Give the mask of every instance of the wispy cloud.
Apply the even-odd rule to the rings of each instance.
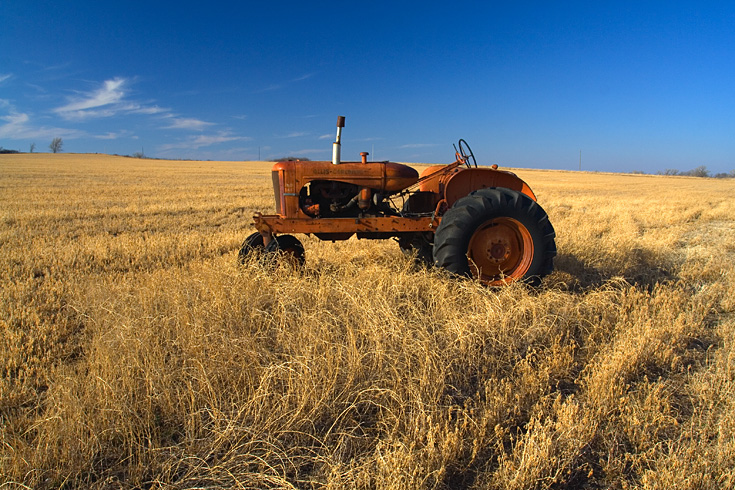
[[[72,66],[72,62],[69,61],[54,65],[45,65],[35,62],[30,61],[26,61],[25,63],[40,67],[44,71],[56,71],[65,70]]]
[[[11,78],[12,76],[12,74],[0,74],[0,83],[1,83]]]
[[[92,136],[96,139],[113,140],[121,138],[130,137],[134,138],[133,132],[126,130],[122,130],[117,132],[110,132],[98,135]]]
[[[278,90],[283,88],[291,84],[306,80],[314,76],[317,73],[308,73],[297,77],[283,82],[270,85],[262,89],[254,91],[253,93],[261,93]]]
[[[30,117],[24,113],[12,113],[5,116],[0,116],[0,119],[7,122],[0,127],[0,136],[11,137],[15,137],[16,134],[20,132],[24,132]]]
[[[89,110],[112,105],[119,103],[125,95],[125,86],[127,82],[124,78],[116,78],[111,80],[106,80],[101,87],[94,91],[72,99],[68,104],[57,108],[54,111],[63,117],[71,119],[90,117],[90,114],[95,115],[100,114],[100,111],[84,112]],[[103,111],[114,113],[114,110]]]
[[[296,82],[308,79],[315,75],[315,73],[309,73],[305,74],[293,79],[292,82]]]
[[[248,141],[253,138],[233,135],[231,132],[225,131],[221,131],[217,133],[209,135],[197,135],[178,142],[158,146],[158,151],[165,152],[176,149],[180,149],[195,150],[200,148],[233,141]]]
[[[214,123],[204,121],[194,118],[187,118],[168,116],[170,120],[170,124],[163,127],[166,129],[176,129],[195,130],[200,131],[210,126],[214,125]]]
[[[150,106],[141,106],[137,104],[130,104],[126,109],[129,113],[134,114],[139,114],[150,115],[163,113],[167,113],[171,110],[167,108],[162,108],[156,105]]]
[[[272,84],[262,89],[254,91],[255,94],[273,91],[283,88],[286,84]]]
[[[0,121],[5,121],[5,124],[0,124],[0,137],[15,139],[54,138],[54,137],[73,138],[79,138],[87,135],[84,131],[63,128],[38,126],[33,125],[29,115],[25,113],[12,112],[8,115],[0,116]]]
[[[318,137],[318,139],[322,140],[327,139],[329,139],[333,137],[334,135],[330,133],[328,134],[324,134]]]
[[[80,120],[111,117],[123,114],[138,114],[149,115],[166,113],[170,110],[156,105],[149,105],[125,99],[129,91],[130,79],[119,77],[113,79],[104,81],[100,87],[92,91],[72,97],[66,105],[53,109],[53,112],[68,120]]]
[[[25,82],[25,86],[31,88],[37,92],[38,94],[42,94],[44,95],[48,93],[47,89],[39,85],[28,82]]]
[[[298,138],[308,136],[312,133],[302,131],[296,131],[286,134],[275,134],[274,137],[279,139]]]

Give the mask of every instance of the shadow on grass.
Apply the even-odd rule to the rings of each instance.
[[[627,259],[625,267],[603,266],[594,266],[571,254],[559,253],[554,262],[555,271],[548,281],[548,285],[574,292],[581,292],[599,287],[613,279],[622,279],[631,284],[649,290],[658,284],[678,281],[678,267],[671,263],[662,264],[655,254],[645,249],[633,249]]]

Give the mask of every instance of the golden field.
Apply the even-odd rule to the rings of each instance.
[[[262,162],[177,162],[92,155],[0,155],[0,431],[0,488],[260,488],[721,489],[735,485],[735,181],[698,178],[517,170],[536,193],[557,231],[556,271],[535,291],[518,284],[497,291],[432,270],[415,269],[393,241],[322,242],[304,237],[308,265],[303,270],[236,263],[239,245],[250,232],[253,211],[274,211],[270,165]]]

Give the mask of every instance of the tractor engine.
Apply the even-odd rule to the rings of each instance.
[[[340,181],[315,180],[306,184],[301,190],[299,196],[299,207],[304,214],[311,217],[349,217],[394,215],[398,213],[384,201],[384,190],[358,186],[357,184]]]
[[[309,183],[302,188],[299,197],[299,204],[302,211],[307,215],[313,217],[354,217],[370,208],[370,188],[363,192],[357,185],[345,182],[320,180],[316,180]],[[359,199],[363,193],[368,197],[367,201]]]
[[[393,162],[344,162],[334,166],[330,161],[302,162],[285,161],[277,163],[273,168],[273,179],[277,213],[289,218],[295,218],[301,214],[312,218],[321,217],[341,217],[376,216],[390,213],[390,208],[383,198],[396,193],[417,182],[419,173],[411,167]]]
[[[278,169],[284,169],[285,173],[293,176],[295,189],[302,185],[299,194],[299,209],[306,215],[312,217],[345,217],[394,215],[398,213],[384,199],[389,196],[395,194],[416,183],[418,179],[418,172],[409,166],[392,162],[366,162],[364,153],[362,162],[344,162],[334,166],[331,162],[304,162],[288,171],[285,164],[280,163]]]

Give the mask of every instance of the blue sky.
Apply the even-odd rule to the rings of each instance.
[[[65,152],[135,153],[164,158],[245,160],[293,155],[330,160],[337,115],[346,115],[342,158],[358,160],[360,151],[370,151],[376,159],[413,162],[451,162],[453,141],[467,139],[481,163],[530,168],[578,169],[581,149],[583,170],[656,172],[668,169],[688,170],[704,164],[712,173],[735,170],[735,5],[731,2],[380,2],[141,2],[0,0],[0,146],[27,152],[33,142],[37,151],[47,151],[52,137],[63,137]]]

